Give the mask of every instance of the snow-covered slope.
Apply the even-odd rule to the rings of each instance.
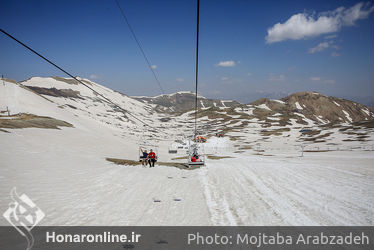
[[[374,225],[374,192],[373,150],[374,130],[371,110],[356,104],[357,110],[341,99],[320,97],[316,100],[300,95],[280,100],[262,100],[248,105],[236,104],[231,107],[219,104],[219,100],[206,102],[201,98],[201,109],[198,114],[198,129],[209,140],[200,146],[201,152],[207,155],[206,167],[191,171],[181,170],[164,164],[155,168],[143,168],[139,166],[119,166],[107,161],[107,157],[137,161],[139,154],[139,146],[146,140],[150,145],[146,147],[156,149],[160,162],[185,162],[188,139],[193,133],[194,111],[180,112],[157,112],[157,105],[149,101],[135,99],[119,93],[86,79],[81,79],[97,92],[121,106],[123,111],[72,79],[54,77],[48,78],[34,77],[21,83],[7,80],[0,87],[0,196],[0,210],[5,211],[10,201],[9,191],[14,187],[31,197],[46,214],[43,225]],[[336,116],[340,122],[330,123],[333,119],[318,106],[319,102],[335,106],[339,111]],[[56,127],[47,126],[48,118],[58,120]],[[169,155],[168,148],[175,145],[178,153]],[[176,100],[186,92],[167,96]],[[217,131],[223,131],[224,138],[214,137]],[[1,216],[0,225],[8,225]],[[357,117],[356,112],[360,112],[361,122]],[[149,125],[144,127],[139,119]],[[72,126],[61,126],[65,123]]]
[[[22,88],[31,95],[49,100],[50,106],[59,109],[59,113],[65,113],[75,117],[79,117],[79,119],[68,117],[65,121],[72,123],[86,120],[82,123],[95,124],[98,126],[105,127],[118,133],[122,133],[126,131],[135,136],[139,136],[142,132],[142,127],[145,122],[155,129],[160,125],[157,121],[158,116],[153,111],[152,107],[127,96],[86,79],[79,79],[100,94],[99,96],[93,91],[81,84],[79,84],[73,79],[57,77],[42,78],[38,77],[33,77],[16,85]],[[29,112],[27,108],[22,111],[22,106],[17,110],[10,109],[12,113],[21,112]],[[37,115],[41,113],[36,110],[31,110],[30,112]],[[100,95],[112,101],[112,104],[100,96]],[[55,117],[54,113],[48,113],[49,116]],[[39,110],[45,110],[42,106]],[[117,105],[123,109],[118,108]]]

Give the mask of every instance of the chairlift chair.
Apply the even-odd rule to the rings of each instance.
[[[222,138],[224,134],[222,130],[218,130],[216,133],[216,136],[220,138],[221,136]]]
[[[176,147],[170,146],[168,150],[168,153],[171,154],[177,154],[178,151]]]
[[[198,154],[198,148],[197,144],[193,144],[190,148],[188,152],[189,152],[188,159],[188,167],[199,166],[205,166],[205,157]],[[200,161],[192,161],[192,157],[194,157],[194,155],[198,155],[198,160]]]
[[[150,151],[151,148],[156,155],[157,156],[156,161],[157,162],[159,156],[158,151],[158,146],[152,144],[144,143],[143,143],[139,145],[139,161],[140,163],[143,159],[143,154],[141,150],[141,149],[146,150],[147,150],[147,153],[151,152]]]

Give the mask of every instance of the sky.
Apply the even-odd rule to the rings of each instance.
[[[317,91],[324,94],[358,100],[374,100],[374,2],[336,0],[308,1],[200,0],[199,92],[208,98],[232,99],[247,103],[261,97],[279,98],[298,91]],[[159,95],[161,91],[148,67],[119,10],[114,1],[95,1],[67,0],[61,1],[37,0],[33,1],[1,0],[0,27],[74,75],[87,78],[128,95]],[[166,93],[184,90],[194,90],[196,35],[196,1],[186,0],[118,0],[127,16]],[[21,81],[33,76],[66,76],[4,35],[0,33],[0,73],[5,77]]]

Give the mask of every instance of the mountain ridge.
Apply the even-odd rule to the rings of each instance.
[[[198,107],[201,112],[205,110],[210,110],[210,117],[221,117],[225,115],[221,112],[232,113],[244,113],[249,118],[255,118],[269,122],[275,120],[274,115],[283,123],[279,124],[289,124],[290,118],[294,119],[301,124],[307,124],[311,121],[321,124],[336,123],[352,123],[374,119],[374,109],[359,103],[341,98],[327,96],[317,92],[311,92],[305,91],[291,94],[278,100],[265,98],[261,98],[249,104],[243,104],[233,100],[223,100],[207,98],[198,94]],[[193,111],[195,107],[195,93],[190,91],[181,91],[169,94],[165,94],[152,97],[142,96],[130,96],[110,89],[87,79],[79,78],[82,81],[100,91],[104,91],[104,95],[110,94],[114,102],[123,98],[140,107],[142,115],[154,111],[158,113],[171,114],[182,114],[188,112]],[[79,99],[83,100],[88,98],[95,102],[102,101],[92,91],[81,85],[76,83],[75,79],[59,77],[32,77],[17,84],[45,98],[49,99],[53,98],[69,100]],[[69,103],[70,107],[74,107],[73,103]],[[14,81],[9,79],[9,82],[17,83]]]
[[[107,137],[116,140],[126,140],[138,145],[142,141],[160,142],[175,141],[193,136],[195,129],[194,93],[186,92],[150,97],[146,100],[139,100],[113,90],[94,82],[90,86],[94,91],[80,84],[72,84],[69,79],[35,77],[22,82],[6,81],[0,85],[0,132],[11,133],[12,129],[34,128],[47,129],[66,124],[70,126],[61,130],[70,130],[74,133],[95,136],[100,135],[103,139]],[[199,107],[197,115],[197,131],[209,138],[216,135],[217,131],[221,131],[231,140],[234,147],[238,147],[236,151],[251,150],[256,154],[259,147],[287,147],[291,150],[296,145],[304,144],[321,146],[342,145],[349,147],[358,147],[373,141],[374,112],[366,106],[340,98],[330,97],[314,92],[297,92],[279,100],[263,98],[249,104],[243,104],[231,101],[231,106],[222,100],[199,97]],[[182,104],[178,110],[170,108]],[[183,101],[187,100],[187,106],[183,106]],[[155,99],[161,102],[155,104]]]

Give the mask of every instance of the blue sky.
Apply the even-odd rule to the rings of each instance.
[[[280,97],[298,91],[317,91],[330,95],[357,99],[374,95],[374,4],[369,2],[349,1],[260,1],[238,0],[201,0],[200,12],[200,83],[199,92],[208,97],[231,99],[248,102],[260,97]],[[1,28],[18,38],[75,75],[89,78],[101,84],[130,95],[159,95],[160,91],[114,1],[21,1],[13,0],[0,2],[1,13],[0,18]],[[165,91],[169,93],[181,90],[194,90],[196,1],[142,0],[119,0],[142,45],[152,64],[156,66],[155,70]],[[35,76],[64,75],[8,38],[0,34],[0,74],[20,81]]]

